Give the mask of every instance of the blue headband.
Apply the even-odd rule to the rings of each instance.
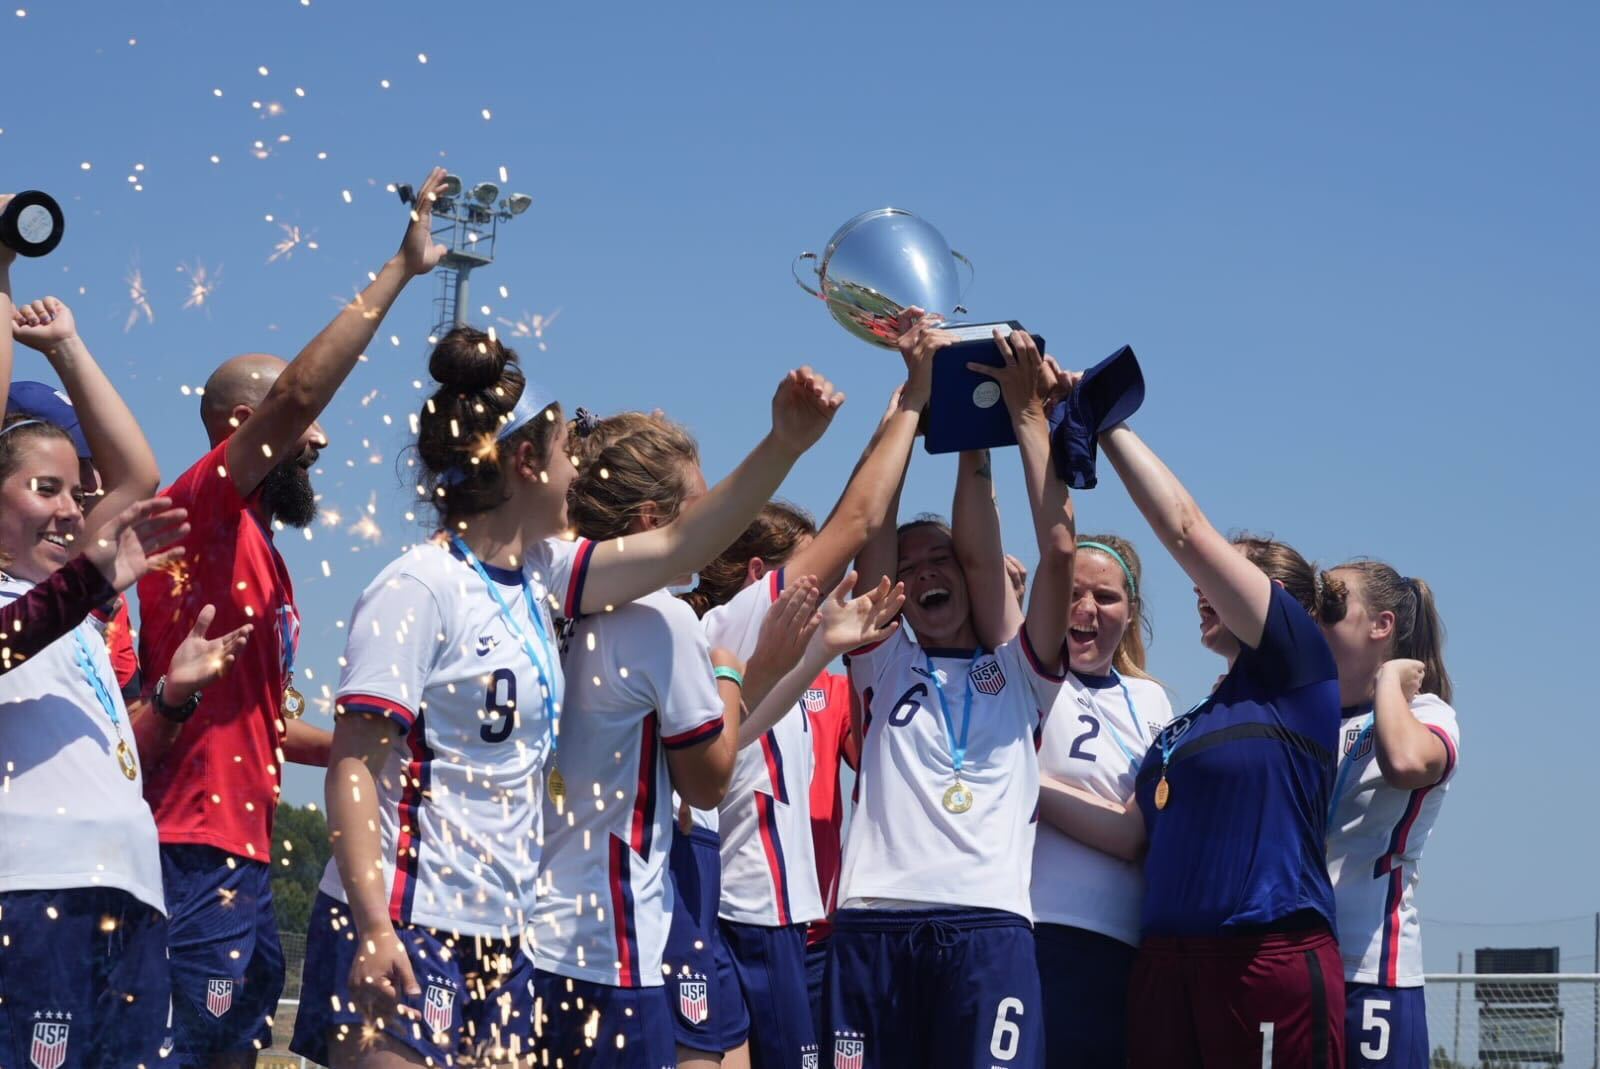
[[[543,411],[555,402],[554,398],[530,380],[525,379],[524,389],[509,417],[501,426],[496,435],[497,441],[502,441],[519,431]]]
[[[1101,551],[1110,556],[1121,568],[1126,578],[1130,593],[1130,600],[1138,600],[1138,585],[1130,566],[1120,553],[1111,546],[1097,541],[1085,540],[1077,542],[1077,548],[1089,548]]]

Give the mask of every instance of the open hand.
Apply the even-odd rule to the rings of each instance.
[[[122,592],[152,571],[167,566],[182,557],[186,551],[179,543],[190,531],[186,510],[173,508],[170,499],[156,498],[134,503],[92,534],[83,552],[116,591]]]
[[[189,633],[175,650],[168,666],[166,696],[169,705],[181,705],[194,693],[203,689],[226,674],[245,645],[252,630],[252,625],[247,624],[217,638],[208,638],[206,634],[215,618],[215,606],[207,604],[201,609]]]
[[[436,166],[418,189],[411,211],[411,219],[402,242],[400,250],[407,272],[414,276],[426,274],[435,267],[447,251],[445,246],[434,241],[432,234],[432,217],[435,202],[439,197],[446,171]]]
[[[790,581],[768,611],[763,621],[755,648],[750,659],[750,671],[746,673],[747,679],[752,675],[771,684],[782,678],[798,663],[819,623],[816,612],[819,596],[817,581],[812,575]]]
[[[849,593],[856,584],[856,573],[852,570],[822,603],[820,610],[821,624],[812,640],[831,657],[880,642],[889,637],[899,626],[897,618],[905,601],[904,583],[891,584],[887,576],[883,577],[877,586],[852,599]]]
[[[359,949],[350,969],[349,989],[357,1008],[369,1019],[380,1017],[390,1019],[393,1014],[403,1019],[416,1019],[417,1011],[403,1003],[406,997],[419,997],[422,991],[415,978],[408,953],[391,927],[386,931],[358,934]]]
[[[992,378],[999,384],[1003,398],[1014,419],[1033,413],[1042,415],[1056,385],[1055,376],[1047,367],[1034,339],[1025,331],[1014,331],[1004,336],[997,327],[992,337],[1005,363],[999,367],[977,362],[968,362],[968,369]]]

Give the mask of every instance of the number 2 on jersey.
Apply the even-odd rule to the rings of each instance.
[[[1092,762],[1096,760],[1095,755],[1082,749],[1083,744],[1097,737],[1100,733],[1101,725],[1098,718],[1084,714],[1078,717],[1079,723],[1088,724],[1088,729],[1074,739],[1069,755],[1070,757],[1084,759]]]
[[[485,702],[485,711],[490,717],[480,728],[480,736],[485,742],[498,743],[505,741],[513,731],[516,721],[516,677],[512,669],[500,668],[494,672],[489,682]]]

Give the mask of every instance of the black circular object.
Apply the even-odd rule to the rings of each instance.
[[[0,213],[0,242],[21,256],[38,257],[48,254],[59,244],[64,233],[64,216],[58,203],[48,194],[34,189],[15,194]]]

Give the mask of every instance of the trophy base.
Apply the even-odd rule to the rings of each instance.
[[[1003,336],[1022,328],[1019,322],[941,325],[940,329],[956,334],[958,341],[935,354],[931,396],[923,445],[928,454],[939,454],[1011,446],[1017,444],[1010,415],[1002,397],[998,382],[967,367],[968,362],[1001,367],[1004,361],[992,339],[997,328]],[[1043,337],[1032,335],[1041,352],[1046,348]]]

